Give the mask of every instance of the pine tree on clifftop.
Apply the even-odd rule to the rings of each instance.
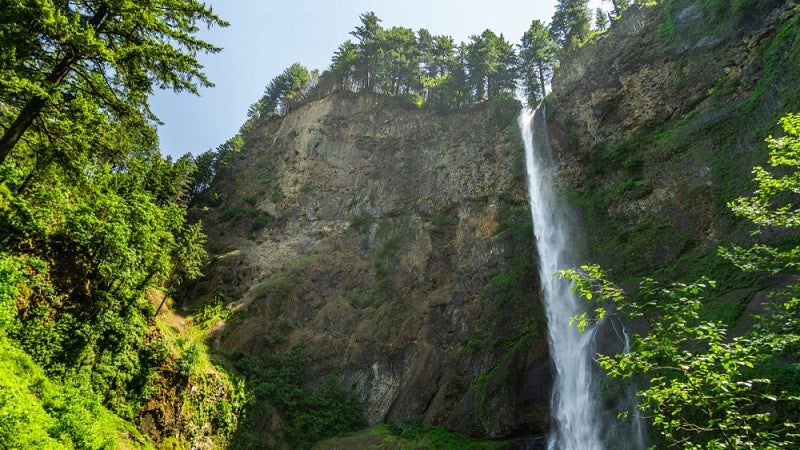
[[[550,28],[553,38],[565,49],[572,49],[577,47],[588,38],[591,24],[590,13],[588,6],[588,0],[558,0]]]

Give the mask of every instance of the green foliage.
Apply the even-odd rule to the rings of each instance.
[[[555,12],[550,25],[550,31],[553,37],[561,46],[563,50],[569,50],[577,48],[589,37],[590,27],[590,13],[588,7],[588,0],[558,0]]]
[[[547,95],[546,85],[552,74],[553,66],[556,60],[556,52],[557,46],[551,35],[549,28],[539,20],[534,20],[523,36],[519,50],[520,62],[520,69],[523,87],[526,97],[527,103],[532,106]]]
[[[0,254],[0,335],[4,334],[6,330],[14,324],[16,317],[16,308],[14,304],[14,296],[17,295],[17,284],[24,280],[22,269],[25,265],[23,261],[10,255]]]
[[[312,76],[308,69],[303,66],[299,63],[295,63],[271,80],[267,86],[263,97],[254,104],[250,106],[248,113],[248,117],[255,119],[262,117],[268,117],[276,115],[284,115],[296,104],[303,101],[308,91],[309,86],[312,81]]]
[[[223,304],[223,298],[221,294],[218,294],[208,303],[204,305],[197,311],[193,314],[195,322],[195,324],[201,328],[206,328],[219,319],[223,321],[229,317],[231,313]]]
[[[437,448],[444,449],[448,448],[453,449],[457,448],[466,449],[483,449],[496,448],[497,444],[492,442],[474,439],[454,432],[442,426],[427,427],[423,426],[421,420],[415,420],[413,421],[398,423],[392,422],[378,428],[378,433],[384,433],[401,439],[408,442],[408,448]]]
[[[512,258],[507,267],[490,273],[487,277],[487,287],[484,294],[493,300],[495,311],[499,310],[521,301],[529,301],[527,293],[531,287],[532,279],[531,274],[535,273],[535,256],[533,252],[534,247],[532,229],[532,221],[528,207],[505,207],[500,210],[499,224],[494,233],[494,238],[505,242],[512,248],[516,249]]]
[[[53,171],[46,181],[30,182],[25,194],[11,197],[1,217],[3,267],[17,273],[3,272],[25,288],[19,292],[13,324],[8,328],[8,335],[19,343],[50,376],[88,380],[86,387],[101,395],[105,404],[122,416],[130,418],[145,399],[154,375],[164,360],[157,351],[158,338],[148,338],[148,319],[156,310],[145,298],[146,291],[157,286],[174,285],[197,276],[205,254],[203,247],[205,237],[198,226],[186,226],[182,203],[192,167],[161,159],[159,155],[145,154],[131,157],[124,167],[111,168],[107,165],[87,165],[82,175]],[[20,182],[14,171],[3,186],[13,186]]]
[[[280,203],[285,199],[285,195],[282,188],[280,184],[274,183],[272,187],[269,198],[271,202],[276,203]]]
[[[561,271],[561,275],[573,281],[575,291],[598,306],[590,313],[578,314],[572,322],[583,330],[591,320],[602,320],[609,312],[648,323],[647,333],[634,335],[629,352],[598,356],[599,365],[612,377],[622,379],[646,377],[648,383],[638,391],[640,406],[666,444],[695,448],[792,448],[800,444],[800,435],[796,431],[800,421],[800,386],[792,382],[787,383],[785,374],[796,363],[800,344],[799,285],[791,285],[774,295],[765,315],[758,317],[755,328],[741,336],[729,337],[729,327],[723,322],[704,319],[701,314],[705,304],[704,292],[717,284],[705,278],[693,283],[673,283],[665,287],[648,277],[632,296],[608,280],[605,272],[595,266],[582,266],[580,270]],[[778,176],[760,167],[754,169],[758,186],[753,196],[740,198],[729,205],[735,212],[759,226],[794,227],[800,226],[800,210],[784,202],[800,191],[800,117],[791,113],[781,120],[785,136],[766,140],[770,150],[770,163],[775,169],[788,168]],[[800,251],[798,247],[782,250],[763,243],[747,248],[735,247],[720,252],[746,271],[763,271],[774,273],[797,270]]]
[[[297,284],[296,280],[279,275],[273,275],[260,284],[258,289],[255,295],[257,299],[265,299],[269,297],[274,297],[280,299],[285,299],[289,294],[293,292]]]
[[[457,215],[453,215],[440,213],[436,213],[431,215],[425,216],[423,218],[426,222],[432,224],[433,226],[445,228],[452,228],[458,226],[459,222],[459,219]]]
[[[459,343],[459,349],[466,349],[471,351],[475,351],[480,349],[487,337],[486,333],[483,329],[478,328],[473,334]]]
[[[220,219],[230,222],[240,222],[247,218],[249,231],[255,232],[279,223],[279,219],[274,216],[267,211],[260,209],[234,204],[225,206],[220,209]]]
[[[498,36],[489,30],[470,37],[470,42],[457,45],[450,36],[437,36],[422,28],[415,34],[411,29],[403,27],[383,28],[374,11],[360,15],[361,24],[351,33],[356,42],[349,40],[340,45],[333,57],[330,69],[322,74],[317,89],[322,96],[334,89],[373,92],[396,96],[418,107],[424,106],[442,112],[472,105],[505,93],[513,94],[519,69],[513,47],[502,35]]]
[[[600,31],[604,31],[609,25],[609,19],[605,11],[601,8],[596,8],[595,13],[595,28]]]
[[[349,227],[363,234],[369,232],[370,228],[375,222],[375,217],[365,211],[361,211],[352,215],[349,222]]]
[[[423,426],[420,419],[400,423],[392,421],[389,423],[342,437],[329,439],[320,443],[319,447],[324,448],[388,448],[402,450],[407,450],[427,448],[446,449],[494,449],[503,447],[503,443],[477,439],[458,434],[442,426],[428,427]]]
[[[465,63],[465,71],[467,75],[467,84],[474,102],[480,102],[487,99],[491,100],[503,93],[511,94],[515,91],[518,68],[516,55],[511,44],[501,35],[499,36],[487,29],[479,35],[470,35],[470,42],[464,46],[463,56]]]
[[[516,99],[511,93],[503,92],[490,100],[490,112],[498,125],[503,126],[508,126],[516,124],[516,120],[522,106],[519,100]]]
[[[281,419],[282,441],[289,443],[296,448],[307,448],[319,440],[348,433],[363,428],[365,424],[363,407],[353,395],[343,390],[335,378],[329,377],[321,388],[315,389],[308,386],[304,373],[308,360],[302,353],[302,348],[295,348],[290,354],[269,354],[254,356],[235,354],[237,370],[244,376],[246,388],[250,395],[244,420],[252,426],[243,427],[253,432],[241,431],[234,437],[233,444],[236,448],[262,448],[274,437],[259,433],[254,425],[262,419],[264,413],[273,407]]]
[[[220,49],[198,38],[198,24],[228,26],[211,9],[194,0],[161,1],[145,3],[111,3],[92,0],[78,4],[46,0],[33,3],[16,1],[4,4],[0,24],[0,49],[2,56],[2,76],[0,124],[4,131],[0,141],[0,164],[13,152],[18,164],[30,173],[56,163],[66,168],[79,166],[88,158],[98,155],[113,159],[140,148],[150,149],[155,146],[154,117],[148,106],[148,97],[155,87],[197,93],[198,88],[212,85],[202,72],[197,53],[214,53]]]
[[[192,371],[196,366],[200,357],[200,349],[196,343],[189,343],[184,341],[181,346],[181,352],[176,364],[176,372],[178,375],[188,379],[191,374],[192,376]]]
[[[691,284],[676,283],[664,288],[652,279],[644,279],[632,301],[621,288],[606,280],[606,274],[595,266],[582,266],[581,271],[567,270],[561,274],[574,281],[576,289],[583,297],[599,305],[590,316],[584,313],[572,319],[582,330],[589,320],[601,320],[612,303],[616,314],[647,321],[649,330],[646,335],[634,335],[629,352],[608,356],[598,355],[599,365],[612,377],[626,379],[645,374],[649,383],[637,392],[641,408],[666,444],[695,448],[783,448],[796,440],[791,431],[794,425],[780,421],[764,409],[765,403],[782,402],[796,402],[800,399],[769,389],[770,381],[753,370],[756,364],[765,360],[765,336],[756,334],[729,339],[727,327],[721,322],[703,321],[700,317],[704,291],[715,283],[706,279]]]
[[[189,199],[193,200],[199,197],[203,193],[210,189],[213,184],[215,178],[220,171],[224,171],[229,168],[233,160],[240,152],[245,142],[240,133],[218,146],[215,150],[208,150],[197,156],[194,160],[196,168],[189,192]]]
[[[279,300],[285,299],[294,292],[300,283],[301,278],[308,263],[307,259],[299,259],[281,268],[277,273],[270,276],[259,284],[255,296],[258,299],[264,299],[271,298]]]
[[[196,37],[200,25],[227,26],[206,6],[193,0],[176,0],[139,3],[94,1],[60,2],[5,2],[0,21],[0,163],[0,361],[0,441],[5,448],[148,448],[145,440],[121,419],[134,420],[145,402],[157,394],[170,368],[170,347],[155,324],[167,297],[161,293],[199,276],[206,255],[201,224],[186,224],[186,203],[210,186],[216,166],[225,162],[224,152],[195,159],[187,155],[175,161],[157,153],[156,120],[147,102],[154,87],[197,93],[198,88],[210,86],[196,55],[220,49]],[[233,139],[230,149],[242,142]]]
[[[47,378],[41,368],[20,348],[4,336],[0,335],[0,441],[5,448],[45,448],[52,449],[87,448],[110,449],[132,444],[124,441],[123,436],[130,435],[134,438],[142,439],[135,430],[101,406],[95,394],[85,388],[75,386],[71,383],[56,383]]]
[[[769,163],[774,171],[783,170],[782,174],[777,175],[760,166],[753,168],[754,180],[758,186],[752,196],[740,198],[728,204],[734,213],[761,227],[800,227],[800,211],[791,202],[800,192],[800,114],[790,114],[780,119],[784,135],[778,138],[769,137],[766,141],[770,152]],[[798,269],[796,264],[800,263],[800,250],[795,249],[786,253],[771,255],[781,259],[770,264],[773,268]],[[744,269],[753,270],[764,268],[763,258],[750,254],[746,259],[757,265],[745,265]]]

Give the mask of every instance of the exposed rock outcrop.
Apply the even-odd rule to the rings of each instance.
[[[237,313],[217,335],[215,345],[228,352],[284,352],[301,343],[313,364],[307,369],[309,380],[320,385],[331,374],[365,403],[370,423],[421,418],[424,424],[444,424],[467,434],[498,437],[540,432],[547,427],[550,374],[543,315],[539,304],[521,141],[513,124],[498,124],[488,108],[445,116],[419,110],[379,96],[340,94],[312,102],[279,119],[262,123],[245,136],[246,146],[207,197],[218,199],[218,204],[197,212],[209,235],[209,251],[216,257],[205,280],[193,287],[193,299],[221,294]]]
[[[796,35],[790,31],[797,24],[798,4],[794,1],[772,0],[752,3],[737,16],[722,14],[707,3],[673,1],[650,7],[631,7],[609,31],[567,57],[556,72],[548,108],[553,142],[561,157],[563,186],[582,206],[586,225],[601,231],[590,236],[589,256],[628,275],[648,273],[678,264],[682,258],[697,259],[728,239],[746,239],[744,233],[736,235],[737,226],[725,203],[750,191],[750,168],[765,161],[764,138],[775,130],[779,116],[797,107],[795,94],[787,92],[787,84],[795,83],[797,68]],[[688,261],[671,273],[693,271]]]

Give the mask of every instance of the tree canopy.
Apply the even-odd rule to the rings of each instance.
[[[251,106],[248,112],[249,117],[265,115],[267,116],[276,114],[283,115],[289,110],[292,103],[301,99],[312,80],[312,76],[308,69],[299,63],[294,63],[271,81],[267,86],[264,94],[258,102]]]
[[[195,37],[200,26],[224,26],[228,24],[197,0],[158,0],[150,2],[64,1],[43,0],[34,2],[22,1],[5,2],[0,15],[0,101],[4,106],[0,112],[0,124],[4,132],[0,140],[0,164],[14,152],[20,164],[27,164],[36,168],[55,162],[65,165],[97,155],[108,158],[119,157],[132,149],[156,147],[156,140],[152,125],[156,119],[148,106],[148,97],[155,87],[196,93],[199,86],[212,86],[196,57],[198,52],[218,52],[219,48]]]
[[[523,36],[519,51],[521,65],[520,74],[522,79],[523,89],[526,95],[528,103],[532,105],[547,94],[546,85],[551,75],[556,58],[557,46],[551,35],[549,28],[540,21],[534,20]]]
[[[563,48],[568,49],[574,48],[587,39],[590,31],[590,13],[588,7],[588,0],[558,0],[550,28],[553,37]]]
[[[10,0],[0,8],[0,276],[0,359],[7,379],[6,361],[26,372],[14,373],[13,395],[27,400],[9,402],[5,383],[0,396],[0,440],[12,446],[59,448],[50,444],[61,441],[66,449],[112,447],[117,432],[105,427],[107,415],[131,419],[159,388],[156,378],[171,370],[169,341],[155,323],[160,294],[162,305],[169,292],[182,282],[198,277],[206,255],[201,224],[187,223],[187,203],[196,175],[196,161],[189,155],[173,160],[160,155],[155,130],[157,119],[150,110],[148,97],[157,89],[196,93],[200,87],[211,86],[196,55],[221,49],[196,37],[201,26],[227,26],[226,22],[197,0],[103,1]],[[19,418],[29,414],[41,423],[22,434],[28,422]],[[29,385],[18,381],[21,373],[29,373],[36,382]],[[96,419],[103,423],[96,427],[90,423]]]

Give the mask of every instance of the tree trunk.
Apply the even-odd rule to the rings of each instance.
[[[14,121],[0,138],[0,164],[2,164],[25,133],[47,104],[48,99],[36,96],[29,100],[22,109]],[[73,65],[78,61],[79,55],[72,49],[57,63],[46,79],[46,83],[55,87],[60,85],[64,80],[71,70]],[[108,13],[107,7],[103,6],[96,12],[88,23],[91,28],[98,29],[105,19]]]
[[[543,65],[541,61],[540,60],[537,64],[539,79],[542,92],[542,98],[546,97],[547,93],[546,92],[546,88],[544,74],[544,69]]]

